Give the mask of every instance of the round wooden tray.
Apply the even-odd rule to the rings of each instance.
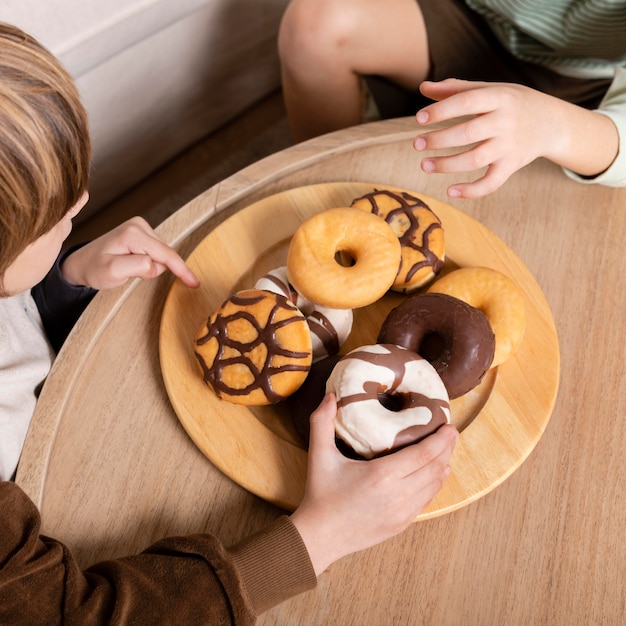
[[[282,405],[249,408],[219,400],[204,383],[194,353],[194,338],[202,322],[236,290],[250,287],[266,272],[285,263],[290,238],[300,223],[313,214],[327,208],[350,205],[353,199],[378,188],[399,189],[385,185],[358,183],[326,183],[288,190],[254,203],[221,223],[193,251],[187,261],[200,279],[201,287],[194,291],[175,281],[164,304],[159,339],[161,368],[169,398],[183,427],[204,455],[236,483],[264,499],[292,511],[302,499],[306,477],[307,455]],[[489,371],[480,386],[451,403],[452,421],[461,433],[450,464],[453,470],[441,491],[417,519],[434,517],[460,508],[487,494],[515,471],[535,447],[546,426],[554,405],[559,382],[559,353],[557,332],[543,293],[521,260],[487,228],[453,207],[432,198],[427,201],[443,223],[446,235],[446,261],[444,272],[463,266],[488,266],[509,275],[521,288],[525,299],[527,325],[523,341],[514,355],[502,365]],[[374,343],[384,317],[404,296],[390,293],[375,304],[355,311],[354,328],[341,353],[367,343]]]

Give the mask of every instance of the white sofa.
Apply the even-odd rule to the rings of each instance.
[[[0,20],[17,25],[34,36],[59,58],[75,79],[89,114],[94,150],[91,201],[81,217],[85,219],[180,152],[278,88],[280,83],[276,39],[279,22],[288,0],[1,0]]]

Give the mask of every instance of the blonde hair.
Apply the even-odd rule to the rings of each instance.
[[[0,22],[0,292],[5,271],[26,247],[53,228],[76,203],[87,189],[91,156],[87,116],[72,78],[55,57],[32,37],[12,26]]]

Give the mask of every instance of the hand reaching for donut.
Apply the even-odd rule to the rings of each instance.
[[[177,253],[160,239],[146,221],[140,217],[134,217],[109,232],[81,247],[66,258],[61,269],[64,278],[71,284],[88,286],[98,289],[109,289],[123,284],[130,278],[152,279],[159,276],[168,269],[181,279],[188,287],[197,287],[199,283],[197,278]]]
[[[503,83],[474,82],[455,79],[449,79],[439,82],[425,81],[419,88],[424,95],[436,101],[420,110],[415,117],[421,126],[444,122],[453,122],[443,129],[428,131],[414,138],[414,146],[417,151],[461,148],[457,153],[449,156],[429,156],[422,160],[421,167],[427,173],[468,172],[486,168],[485,174],[471,183],[456,183],[447,189],[450,197],[476,198],[495,191],[516,171],[539,157],[544,157],[583,176],[594,177],[608,168],[617,154],[619,142],[617,130],[610,118],[594,111],[590,111],[522,85]]]
[[[450,425],[442,426],[436,433],[417,443],[387,456],[368,461],[350,459],[342,455],[335,445],[334,419],[336,414],[335,396],[329,393],[311,417],[308,475],[303,501],[291,517],[303,539],[317,575],[339,558],[375,545],[404,531],[440,489],[449,471],[448,463],[458,436],[456,429]]]

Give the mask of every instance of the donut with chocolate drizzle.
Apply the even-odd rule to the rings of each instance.
[[[426,201],[406,192],[398,192],[386,189],[377,189],[354,200],[351,206],[380,216],[388,223],[400,241],[401,247],[401,265],[391,290],[410,294],[431,280],[442,270],[445,256],[445,243],[443,226],[440,220]],[[429,198],[430,204],[437,202]]]
[[[238,292],[225,301],[219,309],[202,325],[197,334],[194,351],[202,372],[204,380],[217,396],[230,402],[249,405],[275,404],[293,393],[304,381],[309,371],[312,359],[311,338],[305,318],[295,305],[282,295],[260,290],[251,289]]]
[[[340,359],[333,369],[327,381],[326,392],[335,392],[337,403],[337,415],[335,421],[336,435],[361,456],[368,459],[384,454],[422,439],[450,421],[450,410],[448,394],[440,377],[430,363],[415,353],[402,347],[390,344],[376,344],[356,348]]]
[[[255,288],[262,289],[283,295],[296,305],[304,314],[311,333],[313,356],[313,362],[337,354],[351,332],[353,323],[353,311],[349,309],[336,309],[319,305],[298,293],[288,280],[287,266],[282,266],[272,270],[260,278],[255,284]]]

